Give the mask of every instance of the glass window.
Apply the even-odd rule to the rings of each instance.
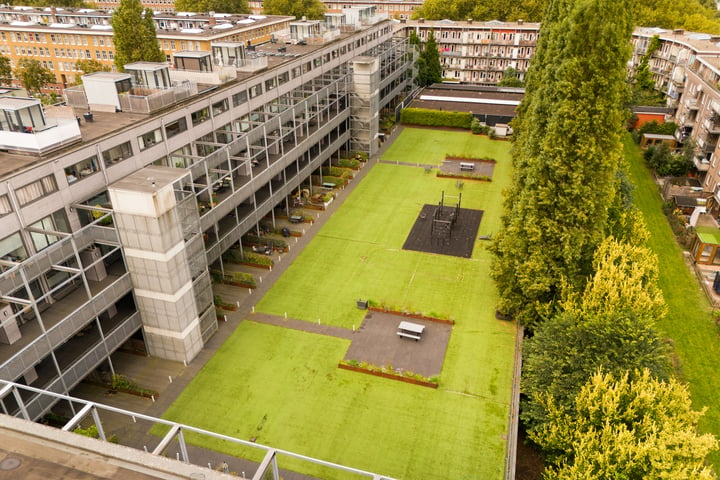
[[[19,232],[13,234],[0,240],[0,257],[4,260],[16,262],[22,261],[28,257],[27,252],[23,244],[21,236]]]
[[[66,215],[64,210],[59,210],[54,213],[31,225],[31,229],[42,230],[45,232],[29,231],[36,250],[37,252],[56,242],[64,238],[51,232],[63,232],[70,233],[69,226]]]
[[[204,122],[209,119],[209,108],[205,107],[191,114],[192,125],[194,126]]]
[[[54,176],[50,175],[22,187],[16,190],[16,195],[21,206],[23,206],[48,194],[58,190],[57,184],[55,180]]]
[[[249,98],[253,98],[261,94],[262,94],[262,88],[261,84],[257,84],[255,85],[250,87],[249,90]]]
[[[7,195],[0,195],[0,216],[3,216],[8,214],[12,212],[12,207],[10,203],[9,199]]]
[[[97,156],[92,156],[92,157],[65,168],[64,170],[68,183],[70,184],[87,177],[99,171],[99,166]]]
[[[174,137],[174,136],[187,130],[187,123],[185,118],[182,118],[170,123],[165,126],[166,133],[167,139]]]
[[[236,107],[246,102],[247,102],[247,95],[246,91],[242,91],[237,93],[233,95],[232,100],[233,98],[233,106]]]
[[[148,132],[138,137],[138,141],[139,147],[141,151],[153,146],[158,143],[162,142],[162,132],[159,128],[149,132]]]
[[[228,110],[228,103],[227,99],[224,99],[219,102],[214,103],[212,106],[212,112],[213,116],[216,116]]]
[[[130,142],[124,142],[124,143],[113,147],[103,152],[103,159],[106,166],[110,166],[132,156],[132,151],[131,147]]]

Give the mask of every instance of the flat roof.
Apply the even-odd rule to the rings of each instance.
[[[410,105],[411,108],[424,108],[438,110],[442,109],[447,110],[498,116],[515,117],[517,107],[524,97],[524,89],[509,89],[498,87],[486,87],[463,85],[444,85],[436,84],[423,90]]]
[[[62,148],[41,157],[37,155],[13,154],[0,151],[0,180],[34,166],[52,161],[73,151],[84,147],[89,143],[155,117],[152,115],[123,112],[107,112],[93,111],[93,122],[82,121],[82,115],[88,110],[75,108],[74,115],[81,118],[80,128],[82,141]],[[266,42],[255,46],[255,55],[259,54],[267,59],[268,65],[263,72],[325,47],[328,43],[320,45],[297,45]],[[212,88],[212,93],[216,93],[220,90],[230,87],[253,78],[258,73],[238,71],[236,80]],[[43,106],[48,119],[54,118],[53,113],[54,106]],[[357,32],[339,34],[339,38],[331,43],[339,41],[352,35]],[[199,85],[201,92],[193,98],[199,98],[203,95],[202,90],[211,86]],[[188,99],[182,102],[183,104],[192,100]],[[249,58],[253,52],[247,52]],[[102,72],[109,74],[113,72]],[[281,47],[284,51],[280,52]]]
[[[698,237],[702,243],[713,244],[720,245],[720,229],[715,227],[705,226],[696,226],[696,232]]]
[[[16,97],[9,96],[7,97],[0,97],[0,109],[7,110],[17,110],[25,108],[29,106],[36,105],[40,105],[40,100],[32,98],[28,98]]]

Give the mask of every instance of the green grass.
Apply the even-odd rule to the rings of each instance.
[[[423,478],[431,471],[443,472],[443,478],[471,478],[502,479],[505,443],[501,437],[506,428],[508,387],[492,369],[485,381],[502,383],[491,398],[471,393],[430,389],[341,370],[336,366],[350,343],[344,340],[244,321],[164,416],[244,439],[257,437],[257,442],[311,456],[406,479]],[[226,442],[203,438],[202,445],[228,451]],[[230,453],[243,455],[257,461],[261,455],[244,448],[233,448]],[[300,466],[291,462],[279,466],[300,468],[307,473],[318,474],[306,464]]]
[[[400,478],[413,479],[437,474],[445,478],[503,479],[516,324],[494,319],[497,295],[489,277],[490,255],[479,240],[471,259],[401,251],[404,240],[423,203],[437,203],[443,188],[449,195],[457,192],[454,181],[426,174],[422,168],[377,164],[256,307],[256,310],[336,325],[348,328],[359,324],[364,313],[356,309],[355,300],[361,296],[412,310],[447,314],[456,320],[446,354],[438,391],[337,369],[349,345],[348,341],[244,321],[166,413],[167,418],[245,439],[255,436],[260,443]],[[497,142],[503,147],[492,183],[466,181],[463,190],[463,207],[485,210],[479,234],[490,234],[499,228],[501,190],[510,181],[509,143]],[[214,447],[236,454],[248,454],[217,441]],[[320,476],[316,470],[290,463],[284,466]],[[424,136],[442,138],[449,132],[430,130]]]
[[[661,200],[650,173],[644,165],[638,149],[628,137],[625,150],[629,165],[630,180],[635,184],[634,202],[641,210],[650,231],[649,245],[659,258],[660,285],[669,308],[668,316],[658,322],[658,327],[673,341],[675,353],[680,363],[679,377],[688,384],[695,409],[709,408],[699,424],[703,432],[710,432],[720,437],[720,406],[717,399],[720,388],[720,378],[716,372],[720,362],[720,346],[717,327],[713,324],[710,304],[703,293],[696,277],[685,263],[681,249],[676,242],[662,210]],[[709,456],[715,470],[720,472],[720,451]]]
[[[440,165],[445,158],[446,154],[457,155],[495,158],[496,159],[505,158],[509,149],[509,142],[489,140],[486,136],[474,135],[468,131],[456,130],[434,130],[405,127],[400,137],[394,141],[381,157],[383,160],[414,164]]]

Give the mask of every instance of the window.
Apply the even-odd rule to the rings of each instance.
[[[261,84],[257,84],[255,85],[250,87],[249,90],[249,98],[251,99],[261,94],[262,94],[262,88]]]
[[[216,116],[228,110],[228,103],[227,99],[224,99],[218,102],[217,102],[212,105],[212,112],[213,116]]]
[[[21,206],[23,206],[42,197],[58,190],[57,184],[55,180],[54,176],[50,175],[24,186],[16,190],[16,195]]]
[[[27,252],[23,244],[21,236],[19,232],[13,234],[0,240],[0,258],[7,261],[18,262],[28,258]]]
[[[33,224],[29,226],[36,230],[43,230],[44,232],[31,231],[30,234],[36,251],[39,251],[56,242],[64,238],[50,232],[64,232],[69,233],[70,231],[65,211],[61,209]]]
[[[144,134],[138,137],[138,141],[139,147],[141,151],[153,146],[157,143],[163,142],[162,133],[161,129],[157,129],[150,132]]]
[[[265,90],[268,91],[269,91],[275,88],[276,86],[276,79],[274,78],[272,78],[265,81]]]
[[[165,126],[166,136],[168,139],[174,137],[174,136],[187,130],[187,123],[185,118],[182,118],[170,123]]]
[[[197,111],[192,113],[191,116],[192,125],[195,126],[199,124],[204,122],[209,119],[209,111],[208,106]]]
[[[92,157],[65,168],[64,170],[68,183],[70,184],[87,177],[99,171],[97,156],[92,156]]]
[[[110,166],[132,156],[132,151],[131,147],[130,142],[125,142],[107,150],[102,153],[104,162],[106,166]]]
[[[8,214],[12,212],[12,208],[9,199],[7,195],[0,195],[0,216],[3,216]]]
[[[289,81],[289,72],[286,71],[286,72],[281,73],[278,77],[278,82],[281,86]]]

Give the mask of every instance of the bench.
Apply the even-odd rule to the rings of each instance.
[[[398,327],[397,335],[401,337],[413,339],[419,341],[424,330],[426,326],[405,321],[401,321]]]
[[[325,182],[321,185],[325,188],[331,189],[335,188],[336,185],[333,183],[329,182]]]
[[[464,162],[460,162],[460,170],[471,170],[471,171],[475,169],[475,167],[474,163]]]
[[[300,215],[291,215],[289,218],[290,223],[297,224],[297,223],[301,223],[304,221],[304,217]]]
[[[397,335],[402,337],[414,339],[415,341],[419,341],[421,338],[421,336],[419,335],[414,334],[405,332],[403,331],[399,331],[398,330]]]

